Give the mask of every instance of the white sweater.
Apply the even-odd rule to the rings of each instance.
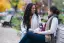
[[[56,36],[56,32],[58,25],[58,20],[55,16],[52,20],[51,26],[50,30],[44,31],[42,31],[42,34],[53,34],[54,32],[54,36]]]
[[[31,31],[37,29],[39,27],[39,23],[41,23],[41,19],[39,15],[38,14],[38,19],[37,16],[35,14],[32,16],[31,23],[31,28],[29,30]],[[25,29],[22,22],[21,24],[21,30],[22,32],[26,32],[27,27],[25,25]]]
[[[41,23],[41,20],[39,15],[38,14],[38,19],[35,13],[32,17],[31,22],[31,28],[30,29],[34,30],[38,28],[39,27],[39,23]]]
[[[39,15],[37,19],[37,16],[35,14],[32,16],[31,23],[31,28],[28,30],[32,31],[36,30],[39,26],[39,24],[41,21],[40,17]],[[23,38],[26,32],[27,27],[25,25],[25,29],[22,22],[21,24],[21,33],[22,37],[20,38]]]

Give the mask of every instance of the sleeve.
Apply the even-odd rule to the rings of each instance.
[[[25,29],[22,21],[21,23],[21,32],[20,30],[21,35],[21,39],[25,36],[26,32],[26,27]]]
[[[26,33],[26,27],[25,29],[22,21],[21,23],[21,33]]]
[[[52,33],[56,32],[58,25],[58,20],[55,16],[52,20],[51,26],[50,30],[44,31],[42,31],[42,34],[54,34]]]

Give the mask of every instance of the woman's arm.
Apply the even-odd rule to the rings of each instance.
[[[50,30],[40,32],[39,30],[39,32],[35,32],[35,33],[42,34],[54,34],[52,33],[56,32],[58,24],[58,20],[55,16],[52,20],[51,26]]]
[[[21,33],[24,33],[22,32],[26,33],[26,29],[23,24],[23,22],[21,22]]]

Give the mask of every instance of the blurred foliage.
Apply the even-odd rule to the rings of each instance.
[[[21,14],[19,15],[24,16],[24,12],[18,12],[18,14]]]
[[[10,9],[11,7],[10,3],[6,0],[0,0],[0,12],[3,12],[7,10],[5,9]]]
[[[64,0],[52,0],[55,6],[56,6],[60,9],[63,9],[64,7],[63,3],[64,1]]]
[[[23,1],[19,1],[18,5],[18,9],[19,9],[23,10],[26,3]]]
[[[56,6],[57,6],[60,11],[60,12],[64,12],[64,5],[63,4],[64,0],[53,0],[53,2],[55,5]],[[62,14],[60,14],[59,17],[61,23],[64,24],[64,15]]]
[[[16,9],[24,10],[24,7],[26,3],[22,0],[11,0],[10,3],[13,8],[18,7]]]
[[[37,2],[35,1],[37,0],[32,0],[33,3]]]
[[[64,14],[59,14],[60,23],[64,24]],[[44,20],[43,18],[42,22],[46,22],[48,20]],[[46,13],[44,16],[48,16]]]
[[[61,23],[64,24],[64,14],[60,14],[59,17]]]
[[[48,17],[48,14],[46,12],[42,17],[44,18],[45,16]],[[47,22],[47,20],[43,19],[40,21],[45,22]]]
[[[10,0],[10,3],[12,7],[16,6],[17,4],[18,6],[19,0]]]
[[[22,20],[18,19],[18,17],[16,16],[24,16],[24,12],[18,12],[19,13],[15,14],[17,15],[12,18],[12,24],[14,25],[13,28],[17,29],[15,30],[20,30],[21,29],[20,25],[21,27]]]
[[[33,3],[39,2],[41,0],[32,0]]]
[[[20,30],[20,27],[21,21],[16,18],[18,17],[13,17],[12,22],[12,23],[14,26],[13,27],[18,30]]]

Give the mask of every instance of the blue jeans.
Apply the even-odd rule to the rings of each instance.
[[[45,35],[33,33],[34,32],[27,32],[25,36],[23,38],[19,43],[45,43]]]

